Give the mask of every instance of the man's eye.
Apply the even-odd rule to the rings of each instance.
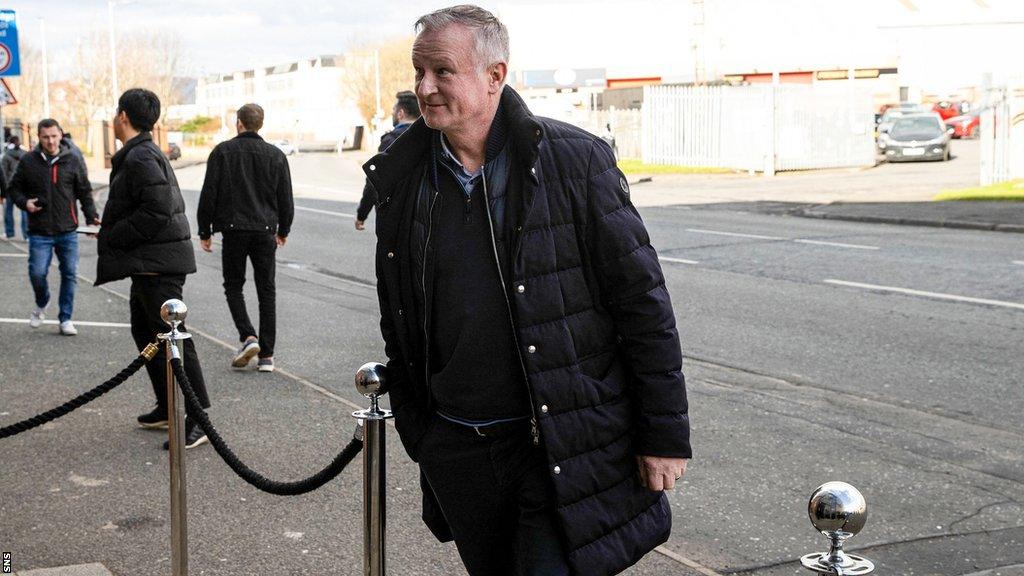
[[[445,68],[440,68],[442,69],[438,69],[437,74],[440,76],[446,76],[452,74],[449,70]]]

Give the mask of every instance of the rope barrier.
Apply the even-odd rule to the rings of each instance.
[[[33,417],[2,428],[0,428],[0,439],[10,437],[32,429],[59,418],[92,401],[120,385],[136,372],[156,355],[160,348],[155,343],[151,343],[124,369],[106,382],[55,408]]]
[[[194,417],[197,425],[206,433],[216,451],[230,468],[242,479],[259,490],[275,495],[286,496],[304,494],[318,489],[338,476],[363,448],[363,442],[361,438],[356,437],[323,469],[307,478],[291,482],[282,482],[269,479],[256,472],[240,461],[216,430],[200,403],[185,373],[182,362],[179,358],[171,358],[172,369],[183,393],[188,408],[189,418]]]

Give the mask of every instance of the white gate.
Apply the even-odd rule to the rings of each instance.
[[[1024,177],[1024,84],[1020,87],[1012,88],[1007,86],[989,89],[980,117],[980,185],[985,186]]]
[[[654,86],[645,88],[643,114],[642,153],[645,163],[726,168],[772,173],[776,171],[875,165],[871,94],[846,83],[837,82],[826,86],[806,85],[773,86],[769,85],[696,87]]]

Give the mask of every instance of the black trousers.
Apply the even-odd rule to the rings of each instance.
[[[160,309],[165,300],[182,298],[185,275],[132,275],[130,295],[131,332],[139,352],[148,344],[155,341],[157,334],[168,332],[170,328],[160,317]],[[181,343],[180,348],[186,374],[203,407],[208,408],[210,403],[200,363],[196,353],[193,339],[187,339]],[[160,353],[145,365],[151,381],[158,408],[167,411],[166,372],[166,344],[161,342]],[[182,323],[179,327],[179,331],[187,331]]]
[[[276,290],[275,279],[276,269],[275,258],[277,245],[274,233],[264,232],[235,231],[223,233],[222,250],[222,258],[223,284],[228,306],[242,342],[249,336],[258,336],[260,348],[259,358],[273,357],[276,337]],[[243,289],[246,279],[246,259],[251,260],[259,307],[259,329],[258,333],[251,323],[246,307]]]
[[[505,425],[502,432],[483,437],[472,428],[451,422],[435,415],[417,450],[420,466],[452,532],[460,556],[469,574],[475,576],[568,576],[569,570],[561,535],[556,526],[554,494],[543,449],[533,444],[527,420],[513,426]]]

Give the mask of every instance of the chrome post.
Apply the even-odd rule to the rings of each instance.
[[[843,482],[827,482],[814,490],[808,504],[808,514],[813,527],[830,540],[830,548],[828,552],[813,553],[801,557],[801,565],[819,575],[846,576],[861,576],[874,572],[874,564],[869,560],[860,556],[846,553],[843,549],[845,541],[859,533],[864,527],[867,517],[866,501],[862,495],[855,487]]]
[[[161,318],[171,327],[168,333],[158,335],[158,339],[166,341],[167,359],[166,366],[170,480],[171,556],[171,564],[172,576],[188,576],[187,513],[187,501],[186,466],[184,454],[185,434],[184,400],[180,388],[176,386],[171,363],[172,358],[183,359],[177,342],[191,338],[190,334],[178,330],[179,325],[184,321],[187,315],[187,306],[180,300],[172,299],[163,303],[160,310]]]
[[[391,411],[379,409],[379,397],[387,392],[383,365],[378,363],[366,363],[358,370],[355,377],[355,386],[360,393],[370,399],[370,408],[352,413],[363,429],[363,456],[364,472],[363,481],[364,515],[364,555],[363,576],[384,576],[386,555],[386,495],[385,422],[392,417]]]

